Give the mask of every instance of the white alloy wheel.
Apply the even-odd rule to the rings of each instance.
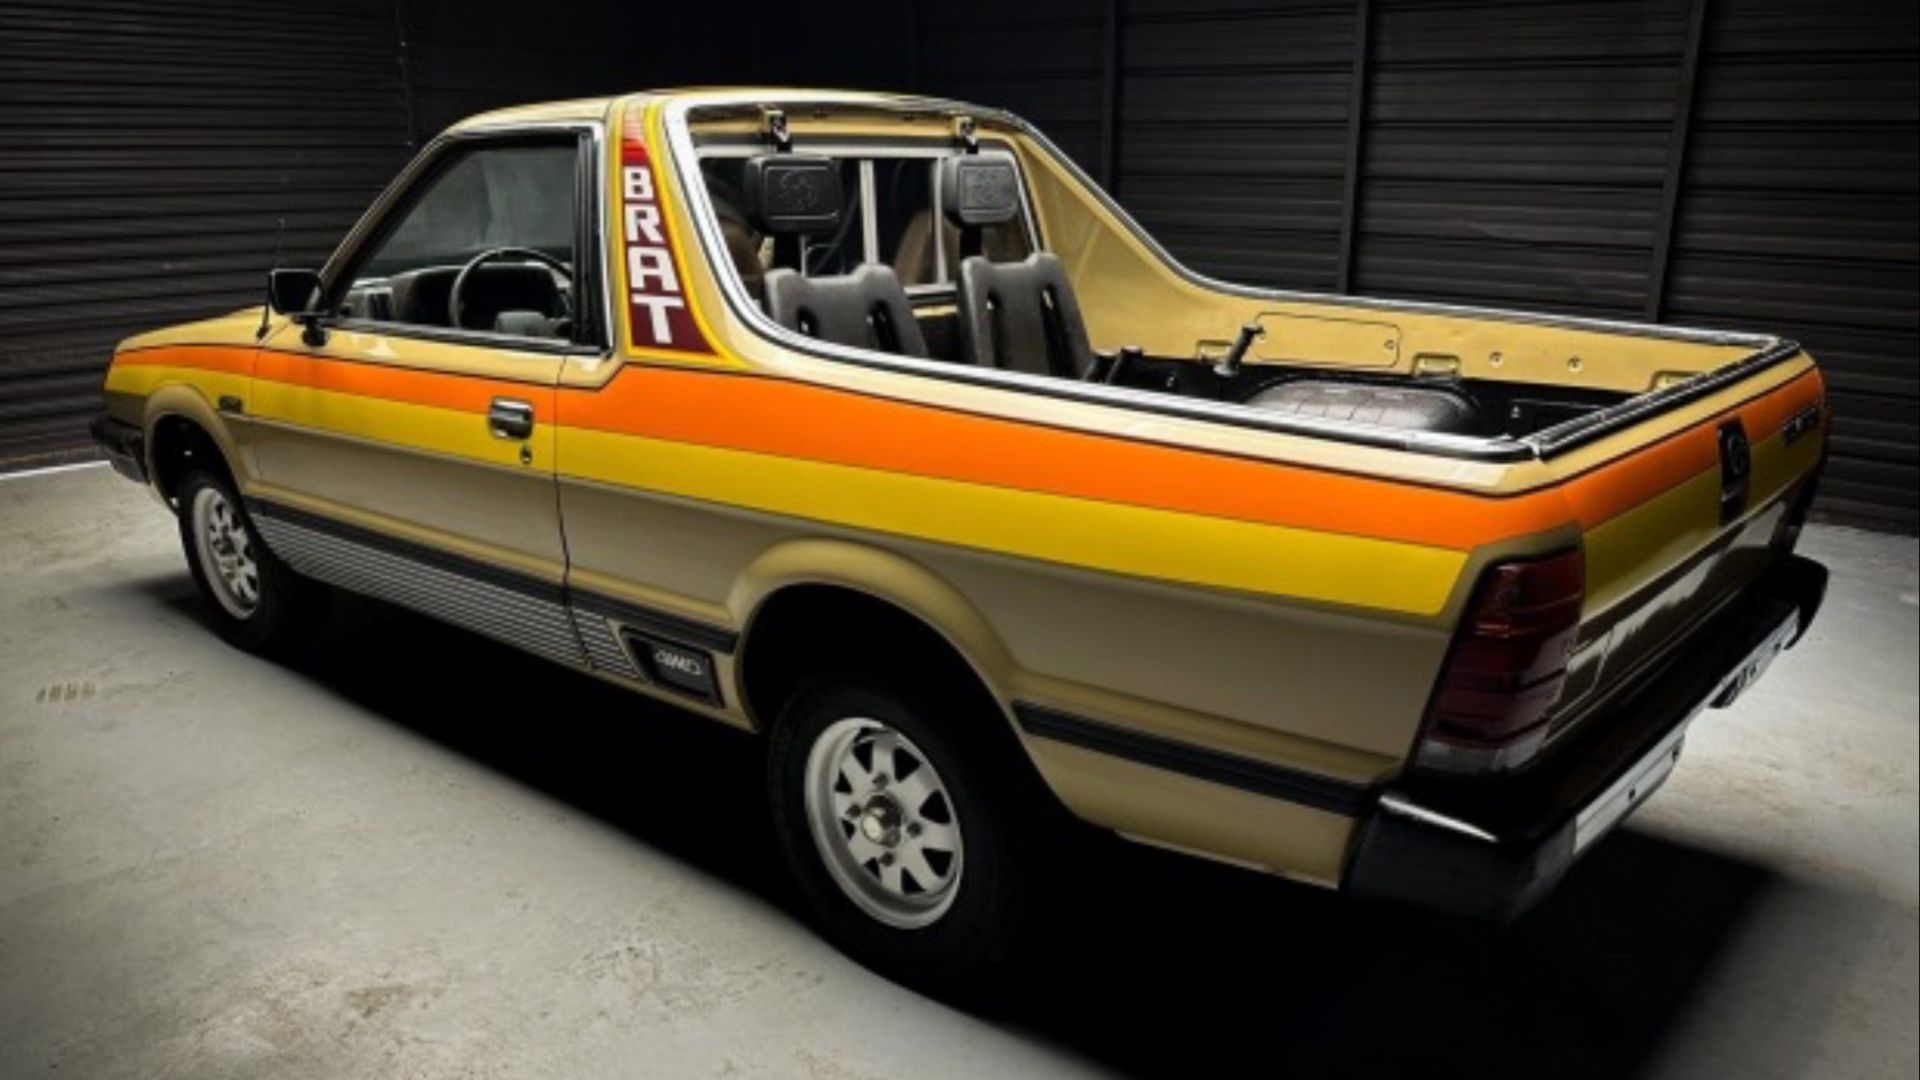
[[[260,570],[255,555],[255,544],[248,525],[224,492],[210,485],[202,487],[195,493],[190,512],[196,555],[215,599],[232,617],[243,620],[249,618],[258,606],[260,597]]]
[[[900,929],[919,929],[937,922],[954,901],[964,869],[964,848],[958,819],[947,788],[927,755],[902,733],[877,720],[851,716],[828,725],[812,743],[805,766],[804,799],[808,825],[819,854],[832,880],[855,905],[879,922]]]

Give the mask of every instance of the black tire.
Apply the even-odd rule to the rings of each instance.
[[[809,910],[824,937],[859,962],[899,982],[943,996],[966,997],[983,988],[1023,954],[1052,913],[1050,888],[1066,828],[1065,813],[1041,785],[1009,734],[994,728],[1005,720],[976,706],[985,715],[960,715],[971,695],[916,693],[860,676],[826,677],[795,694],[784,707],[770,736],[768,781],[776,836]],[[834,876],[811,825],[807,807],[808,760],[816,742],[842,719],[875,720],[904,736],[933,767],[947,794],[964,843],[964,860],[947,907],[929,925],[907,928],[889,925],[860,906]]]
[[[203,617],[219,636],[234,646],[261,654],[278,652],[303,640],[325,614],[329,594],[324,586],[295,573],[267,549],[231,481],[221,474],[196,469],[182,478],[176,490],[179,530],[183,549],[200,598]],[[256,582],[249,607],[242,604],[232,587],[222,585],[210,545],[202,545],[200,533],[215,499],[225,504],[233,534],[247,544]]]

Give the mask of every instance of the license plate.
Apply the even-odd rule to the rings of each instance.
[[[1687,728],[1694,716],[1690,716],[1576,816],[1573,850],[1577,853],[1602,836],[1664,783],[1679,759]],[[1797,611],[1782,621],[1748,655],[1725,676],[1701,704],[1721,709],[1733,703],[1745,690],[1756,682],[1776,657],[1795,641],[1801,625]],[[1702,706],[1695,706],[1695,716]]]
[[[1795,612],[1786,619],[1724,679],[1711,700],[1712,708],[1727,708],[1761,677],[1776,657],[1793,643],[1800,629],[1799,614]]]

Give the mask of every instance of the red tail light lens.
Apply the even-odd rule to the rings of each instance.
[[[1584,555],[1575,549],[1546,559],[1498,564],[1487,573],[1468,608],[1433,696],[1419,753],[1420,763],[1460,771],[1486,771],[1510,766],[1531,755],[1544,736],[1543,722],[1560,693],[1577,635],[1585,587]]]

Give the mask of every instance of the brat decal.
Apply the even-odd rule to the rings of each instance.
[[[628,344],[635,349],[659,349],[703,353],[712,351],[695,323],[688,307],[672,241],[662,212],[658,180],[636,118],[629,122],[623,138],[620,171],[621,214],[628,321]]]

